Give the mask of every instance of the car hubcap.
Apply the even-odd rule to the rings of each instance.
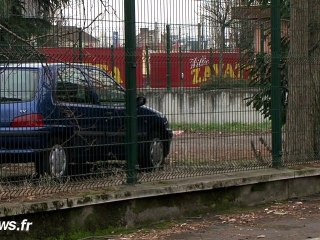
[[[67,158],[66,153],[64,149],[61,145],[54,145],[51,150],[49,158],[51,175],[56,177],[60,177],[64,175],[66,168],[66,164]]]
[[[152,141],[150,148],[150,157],[153,167],[160,167],[163,161],[163,144],[160,139],[156,138]]]

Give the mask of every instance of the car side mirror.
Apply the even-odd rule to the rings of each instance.
[[[138,96],[137,99],[137,107],[138,107],[142,106],[146,104],[146,98],[142,96]]]

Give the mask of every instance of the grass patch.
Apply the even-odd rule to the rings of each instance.
[[[111,227],[106,229],[100,230],[95,231],[97,232],[82,231],[78,231],[70,233],[68,233],[55,237],[50,237],[45,240],[77,240],[84,239],[89,240],[94,239],[97,237],[109,237],[121,234],[128,234],[133,232],[137,230],[135,227],[135,229],[115,228],[111,228]]]
[[[55,237],[51,237],[45,239],[47,240],[83,240],[106,239],[111,239],[117,236],[130,234],[138,231],[140,232],[144,232],[146,233],[151,231],[149,230],[160,230],[169,228],[176,222],[172,220],[170,221],[160,221],[156,223],[147,223],[140,226],[130,228],[120,227],[110,227],[106,229],[104,229],[98,230],[94,232],[86,231],[78,231],[62,235]]]
[[[177,123],[179,124],[174,123],[170,124],[172,129],[175,130],[181,130],[189,132],[213,132],[234,133],[239,133],[248,132],[253,133],[270,131],[271,129],[271,124],[270,120],[265,122],[259,123],[252,123],[250,124],[233,122],[235,123],[222,123],[224,124],[212,123],[205,124],[199,123]]]

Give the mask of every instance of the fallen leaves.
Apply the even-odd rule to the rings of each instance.
[[[251,213],[249,214],[230,215],[220,215],[216,216],[221,220],[221,223],[234,223],[243,224],[252,222],[256,220],[256,219],[260,217],[255,213]]]
[[[231,214],[229,213],[217,215],[213,214],[204,215],[199,217],[185,218],[183,222],[177,223],[173,223],[165,229],[153,229],[149,230],[143,229],[131,234],[118,236],[117,240],[126,240],[133,239],[137,240],[168,239],[175,239],[175,236],[185,236],[189,233],[200,232],[205,231],[213,227],[218,228],[227,228],[236,233],[240,231],[239,239],[248,239],[246,235],[262,222],[271,222],[275,219],[293,217],[304,222],[308,215],[311,215],[315,213],[320,213],[320,208],[318,202],[298,201],[288,201],[286,202],[277,202],[270,205],[266,208],[261,208],[247,212],[235,213]],[[270,238],[267,232],[257,232],[254,238],[259,239]]]
[[[213,223],[206,219],[198,217],[196,218],[191,219],[193,220],[188,220],[185,222],[172,224],[172,225],[164,229],[153,229],[151,230],[141,229],[131,234],[121,235],[118,237],[113,239],[122,240],[127,240],[131,239],[140,240],[155,240],[164,239],[174,234],[179,234],[181,233],[197,231],[206,228],[207,228]]]

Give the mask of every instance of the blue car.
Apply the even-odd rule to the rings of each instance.
[[[22,63],[20,64],[9,64],[0,66],[0,163],[8,163],[35,162],[36,172],[40,175],[46,174],[51,176],[58,177],[78,172],[77,170],[87,168],[77,167],[92,162],[113,159],[125,160],[126,133],[125,128],[126,117],[125,98],[125,91],[116,81],[103,70],[92,65],[55,63],[46,64],[38,63]],[[137,97],[137,111],[138,161],[140,168],[158,168],[163,165],[165,157],[169,154],[172,131],[165,116],[159,112],[145,106],[146,99],[142,97]]]

